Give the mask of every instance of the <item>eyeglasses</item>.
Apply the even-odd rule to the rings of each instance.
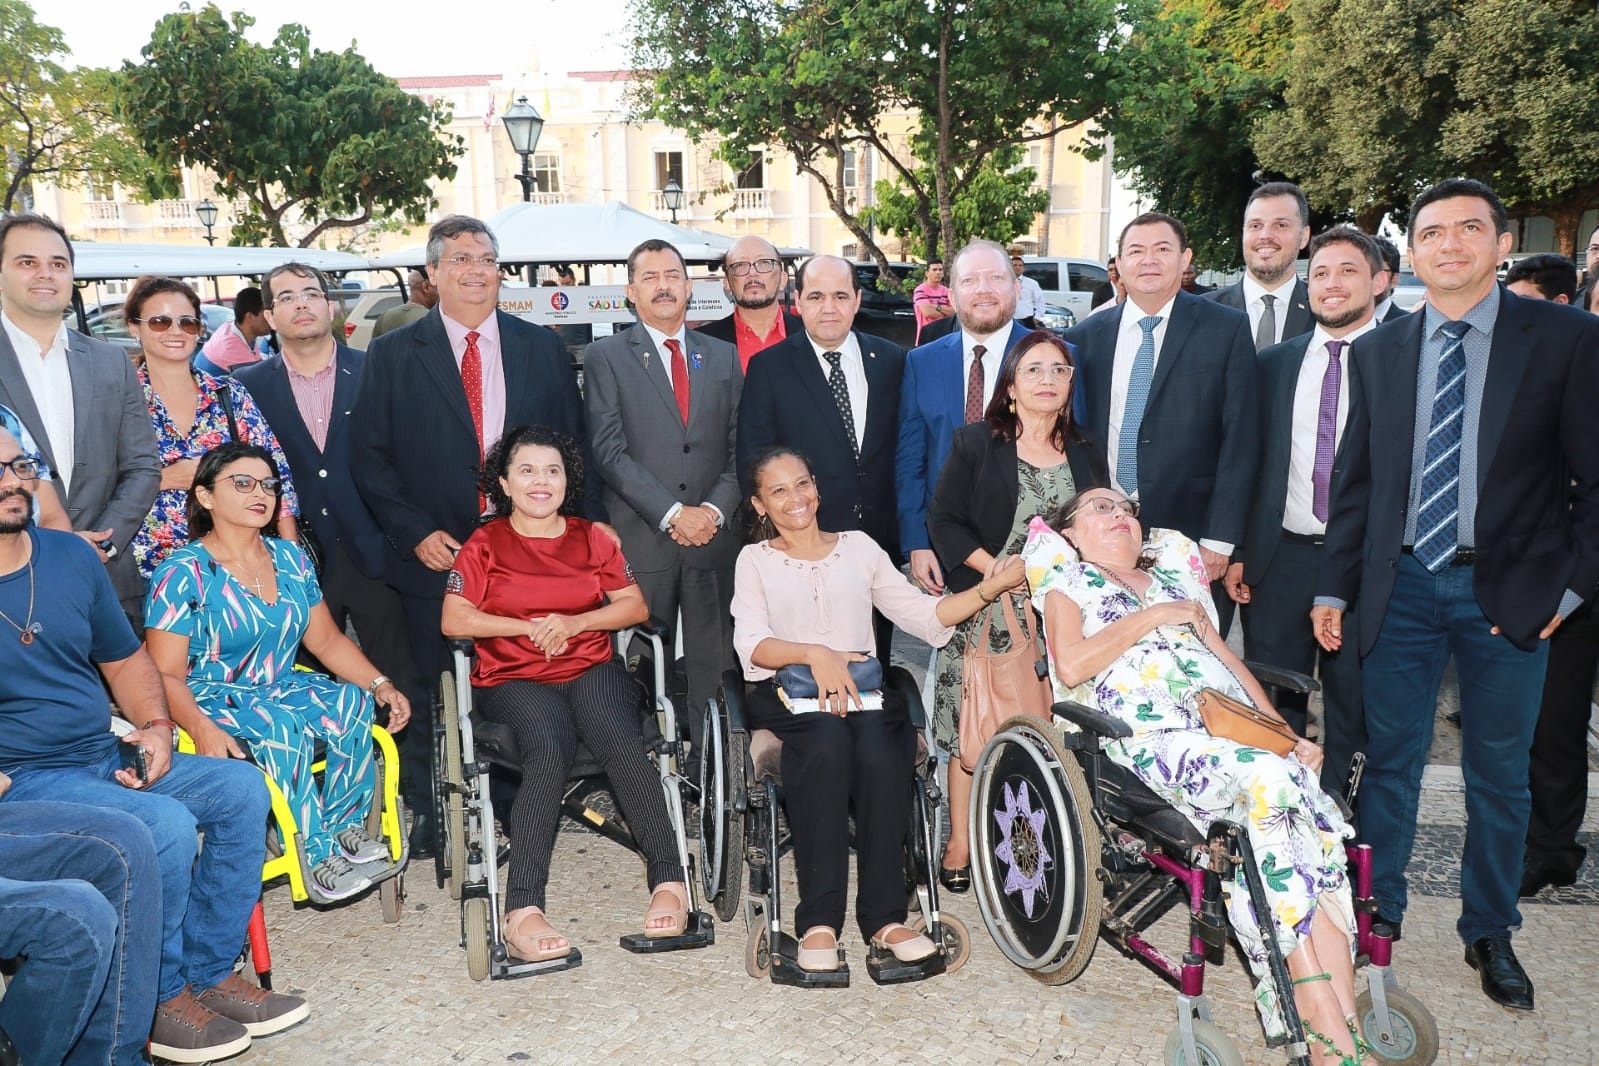
[[[156,315],[143,318],[130,319],[133,323],[143,325],[153,332],[162,333],[169,331],[174,324],[174,318],[169,315]],[[183,333],[189,336],[197,336],[202,332],[203,324],[202,319],[185,315],[176,319],[176,324]]]
[[[776,270],[781,264],[780,260],[773,258],[762,258],[757,260],[742,262],[729,262],[725,264],[726,273],[731,276],[742,277],[748,274],[753,270],[758,273],[766,273]]]
[[[1062,381],[1069,380],[1073,373],[1073,368],[1063,364],[1035,364],[1018,368],[1017,377],[1021,380],[1031,383],[1037,383],[1047,378],[1052,381]]]
[[[275,295],[273,301],[274,307],[286,307],[299,304],[314,305],[328,300],[327,294],[319,289],[308,289],[297,292],[283,292]]]
[[[36,457],[23,455],[7,461],[0,461],[0,471],[10,469],[16,476],[20,480],[28,481],[37,480],[41,469],[41,461]]]
[[[1099,496],[1085,501],[1067,515],[1067,522],[1082,512],[1105,516],[1120,511],[1130,518],[1136,519],[1140,511],[1140,504],[1135,500]]]
[[[455,269],[465,269],[470,266],[477,266],[487,269],[496,269],[500,260],[495,255],[481,256],[471,256],[460,254],[442,259],[443,263]]]
[[[258,485],[268,494],[275,495],[279,492],[282,484],[282,479],[278,477],[272,477],[258,478],[252,475],[244,474],[227,475],[227,480],[231,481],[235,490],[242,494],[252,493]]]

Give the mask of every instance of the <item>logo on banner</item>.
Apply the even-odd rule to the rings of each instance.
[[[568,308],[570,301],[566,293],[557,291],[551,294],[550,301],[551,306],[554,310],[563,311]]]

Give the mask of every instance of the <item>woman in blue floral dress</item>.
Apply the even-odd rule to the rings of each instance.
[[[1241,874],[1224,886],[1231,924],[1257,978],[1257,1005],[1268,1033],[1283,1032],[1262,935],[1274,935],[1289,965],[1301,1014],[1321,1062],[1356,1063],[1353,918],[1343,841],[1353,832],[1318,783],[1321,749],[1302,738],[1286,758],[1209,734],[1196,708],[1199,691],[1209,687],[1262,709],[1272,708],[1266,692],[1217,634],[1215,612],[1197,545],[1175,532],[1155,529],[1146,543],[1134,504],[1113,489],[1092,489],[1067,502],[1050,523],[1035,519],[1024,554],[1035,605],[1043,612],[1056,695],[1095,706],[1132,727],[1132,737],[1106,744],[1105,754],[1134,774],[1203,831],[1220,818],[1240,824],[1250,836],[1272,914],[1267,929],[1257,921]]]
[[[394,732],[407,724],[409,703],[334,623],[306,557],[296,544],[263,533],[278,512],[280,483],[269,454],[257,445],[230,441],[201,459],[189,497],[187,525],[196,535],[195,541],[172,552],[156,570],[146,607],[146,644],[163,676],[172,718],[190,734],[201,755],[244,757],[244,747],[281,788],[298,821],[309,870],[306,886],[314,902],[328,903],[353,895],[395,872],[385,846],[369,837],[363,825],[375,789],[371,739],[375,701],[388,707],[388,728]],[[338,679],[294,668],[302,645]],[[326,742],[326,768],[320,788],[310,769],[316,740]]]
[[[163,469],[161,486],[151,511],[131,544],[141,577],[148,582],[162,559],[189,540],[185,507],[198,460],[209,450],[234,438],[257,443],[271,454],[284,485],[276,518],[278,535],[291,542],[296,539],[295,517],[299,509],[285,457],[268,423],[242,385],[195,369],[190,363],[203,325],[198,294],[187,283],[167,277],[146,276],[136,280],[123,306],[129,332],[141,343],[138,376],[148,404]],[[228,408],[231,400],[232,429]]]

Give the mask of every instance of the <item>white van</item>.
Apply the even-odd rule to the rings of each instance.
[[[1024,256],[1023,261],[1023,273],[1039,284],[1046,302],[1069,308],[1080,322],[1090,311],[1092,294],[1095,289],[1109,280],[1105,264],[1089,259]]]

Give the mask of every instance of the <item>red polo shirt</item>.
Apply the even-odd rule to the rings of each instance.
[[[786,339],[786,328],[784,316],[780,308],[772,330],[764,339],[756,333],[736,310],[733,315],[735,338],[742,369],[747,370],[751,358],[757,353]]]

